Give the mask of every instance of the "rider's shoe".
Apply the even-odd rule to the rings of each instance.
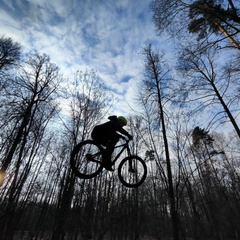
[[[113,167],[112,169],[112,164],[111,159],[110,159],[103,157],[102,162],[104,168],[109,171],[114,171]]]
[[[109,171],[114,171],[114,169],[112,167],[112,162],[108,159],[104,159],[103,157],[103,162],[102,163],[104,168]]]
[[[103,164],[104,168],[109,171],[114,171],[114,170],[111,165],[112,164]]]

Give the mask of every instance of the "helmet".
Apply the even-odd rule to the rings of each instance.
[[[117,120],[125,126],[127,125],[127,121],[125,117],[121,116],[120,116],[117,118],[119,119]]]

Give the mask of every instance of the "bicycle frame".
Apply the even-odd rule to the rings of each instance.
[[[120,151],[112,161],[112,164],[116,164],[115,163],[119,158],[121,155],[125,150],[126,149],[127,149],[127,153],[129,157],[131,155],[129,146],[128,144],[129,140],[126,140],[126,142],[122,144],[115,146],[115,147],[114,149],[122,147],[122,149]]]
[[[127,149],[127,153],[129,157],[131,155],[129,146],[128,144],[129,140],[126,140],[126,142],[122,144],[115,146],[114,149],[122,147],[122,149],[120,151],[112,161],[113,166],[115,163],[126,149]],[[97,153],[92,156],[97,156],[103,153],[99,152]],[[100,162],[97,160],[93,160],[95,159],[91,160],[93,162]]]

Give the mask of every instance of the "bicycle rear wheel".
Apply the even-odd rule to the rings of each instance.
[[[118,175],[119,179],[124,186],[131,188],[135,188],[139,186],[145,181],[147,173],[147,167],[144,161],[144,160],[137,156],[131,156],[124,158],[120,163],[118,169]]]
[[[96,176],[102,171],[103,167],[101,163],[102,156],[101,153],[102,149],[101,146],[92,140],[87,140],[82,142],[75,146],[71,154],[70,163],[71,167],[73,171],[79,178],[88,179],[92,178]]]

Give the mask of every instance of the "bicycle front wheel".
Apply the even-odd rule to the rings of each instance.
[[[137,156],[131,156],[124,158],[120,163],[118,169],[118,175],[119,179],[124,186],[131,188],[135,188],[139,186],[145,181],[147,173],[147,167],[144,161],[144,160]]]
[[[96,176],[102,171],[103,167],[101,161],[102,156],[101,153],[101,146],[92,140],[87,140],[82,142],[75,146],[71,154],[70,163],[71,167],[73,171],[79,178],[88,179],[92,178]]]

